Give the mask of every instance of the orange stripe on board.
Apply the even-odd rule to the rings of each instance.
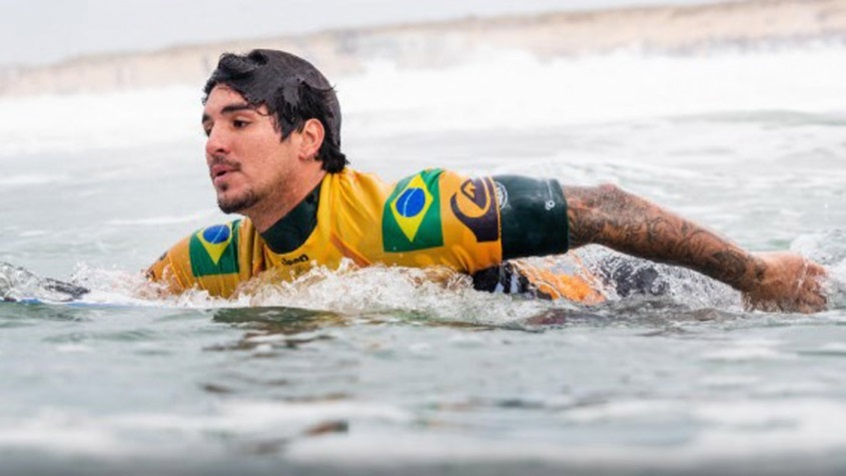
[[[521,262],[512,262],[522,275],[541,293],[552,299],[559,299],[564,298],[571,301],[589,305],[599,304],[605,301],[604,296],[587,280],[579,276],[574,276],[559,274]],[[581,262],[576,262],[588,276],[593,278]]]

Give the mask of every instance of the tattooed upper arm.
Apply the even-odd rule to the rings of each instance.
[[[625,198],[621,190],[613,185],[602,185],[595,187],[581,187],[571,186],[563,187],[564,195],[567,202],[570,247],[574,248],[593,243],[606,244],[607,238],[606,234],[618,225],[616,218],[617,213],[625,208]]]
[[[595,187],[563,187],[568,210],[569,239],[571,249],[593,243],[607,246],[618,251],[654,261],[687,267],[729,284],[739,289],[746,289],[761,273],[761,265],[755,257],[730,241],[690,221],[684,219],[644,199],[628,193],[613,185],[603,185]]]

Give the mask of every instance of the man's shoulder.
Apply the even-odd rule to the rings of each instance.
[[[185,236],[172,247],[171,252],[183,248],[187,251],[193,249],[213,247],[220,248],[232,244],[236,245],[241,237],[253,233],[255,229],[251,221],[247,218],[239,218],[229,221],[220,222],[199,228]]]
[[[201,257],[208,255],[213,261],[218,262],[225,251],[236,251],[243,240],[251,240],[255,233],[255,229],[250,219],[245,217],[225,222],[220,222],[197,229],[174,244],[162,257],[168,255],[171,260],[190,262],[192,258],[196,261]]]
[[[190,233],[171,247],[148,269],[147,274],[152,280],[168,282],[172,290],[179,291],[195,286],[208,290],[215,295],[229,295],[234,287],[234,283],[238,281],[244,264],[241,260],[243,246],[253,242],[255,229],[248,218],[239,218],[233,220],[204,227]],[[220,276],[230,276],[227,280],[221,280]]]
[[[334,207],[348,205],[363,206],[362,203],[372,203],[378,205],[400,201],[412,204],[428,202],[427,196],[437,202],[441,195],[453,195],[463,187],[471,187],[482,179],[472,178],[462,173],[435,167],[419,169],[396,180],[388,181],[373,173],[361,172],[347,167],[341,172],[330,174],[324,179],[321,200],[332,203]]]
[[[384,194],[384,190],[389,188],[390,184],[374,173],[362,172],[347,167],[339,172],[328,174],[322,183],[321,197],[321,201],[329,196],[333,197],[333,202],[336,202],[335,198],[339,198],[343,201],[357,201],[371,197],[378,197]]]
[[[465,175],[454,171],[438,167],[428,167],[412,171],[414,172],[402,174],[398,180],[386,180],[376,173],[359,171],[346,166],[342,171],[334,173],[328,174],[323,182],[348,184],[357,183],[376,183],[393,187],[402,182],[421,176],[429,178],[437,178],[442,175],[452,177],[465,177]]]
[[[349,185],[361,182],[368,183],[386,183],[378,174],[360,171],[349,167],[346,167],[341,171],[333,173],[328,173],[324,179],[324,183]]]

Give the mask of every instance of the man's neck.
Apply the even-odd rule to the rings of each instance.
[[[315,173],[305,177],[301,177],[289,187],[281,190],[274,196],[256,205],[249,210],[245,210],[244,214],[252,221],[257,231],[263,233],[280,220],[290,213],[322,180],[327,173],[319,168]]]

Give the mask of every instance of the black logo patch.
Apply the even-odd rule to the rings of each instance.
[[[451,197],[450,203],[452,211],[459,220],[472,231],[478,242],[489,242],[496,241],[499,237],[499,217],[497,212],[496,191],[492,178],[475,178],[467,180],[460,185],[459,191]]]

